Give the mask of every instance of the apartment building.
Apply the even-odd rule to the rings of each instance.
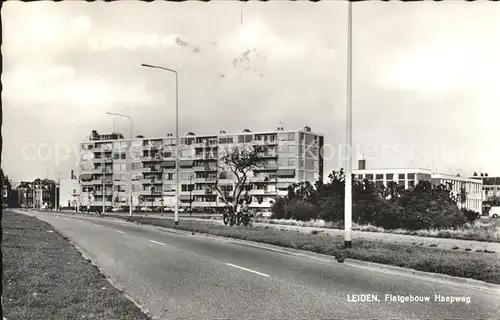
[[[458,206],[481,213],[482,213],[482,181],[464,177],[438,173],[434,173],[428,169],[415,168],[395,169],[366,169],[366,162],[362,158],[359,162],[359,169],[352,171],[356,178],[361,179],[366,179],[375,183],[386,186],[389,181],[393,181],[405,189],[410,189],[414,187],[421,181],[427,181],[435,185],[444,184],[442,185],[450,184],[454,195],[461,194],[462,189],[465,189],[466,195],[466,199],[464,203],[457,203]]]
[[[179,152],[180,187],[178,202],[180,206],[198,208],[222,208],[224,203],[216,189],[216,185],[222,190],[233,191],[235,178],[230,171],[223,167],[219,158],[229,147],[255,147],[264,162],[250,173],[252,208],[265,210],[270,208],[277,195],[286,195],[289,184],[298,181],[313,181],[322,180],[324,163],[321,151],[324,143],[323,135],[312,132],[309,126],[299,130],[288,131],[281,128],[266,132],[253,132],[246,130],[240,133],[228,133],[224,131],[211,135],[199,135],[192,133],[180,137]],[[129,178],[132,171],[132,207],[166,207],[175,205],[176,175],[175,147],[176,139],[171,135],[155,138],[138,137],[125,140],[121,134],[114,134],[113,139],[107,139],[110,135],[101,135],[94,131],[89,141],[81,144],[80,148],[83,154],[80,166],[80,203],[84,206],[103,206],[117,206],[128,207],[130,203],[129,194]]]

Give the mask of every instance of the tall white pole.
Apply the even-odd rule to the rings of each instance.
[[[102,179],[102,214],[106,213],[105,212],[105,152],[104,147],[101,153],[102,165],[102,170],[103,174]]]
[[[175,70],[159,66],[152,65],[148,64],[141,64],[141,66],[151,68],[160,69],[174,73],[176,78],[176,148],[175,146],[176,160],[175,162],[176,166],[176,201],[175,210],[174,223],[178,226],[178,213],[180,198],[179,200],[180,188],[180,180],[179,157],[179,147],[180,143],[179,138],[179,124],[178,126],[179,120],[179,99],[178,76],[178,72]]]
[[[76,210],[75,210],[77,214],[79,212],[80,200],[80,196],[82,188],[81,187],[81,182],[80,178],[81,172],[80,165],[81,167],[81,151],[78,155],[79,159],[78,157],[76,172],[77,176],[77,184],[78,184],[77,188]],[[80,148],[81,150],[81,145]]]
[[[129,216],[132,216],[132,202],[133,198],[132,191],[132,176],[133,172],[132,163],[132,156],[133,130],[133,123],[131,118],[129,116],[130,124],[130,137],[129,156],[129,167],[130,165],[129,171],[130,169],[129,178]]]
[[[347,96],[346,103],[347,101],[346,120],[346,138],[347,150],[345,180],[345,206],[344,210],[345,234],[345,248],[352,248],[351,230],[352,228],[352,149],[352,74],[352,2],[348,0],[348,24],[347,47]]]
[[[178,96],[178,74],[179,73],[175,72],[176,80],[176,204],[175,208],[174,225],[178,225],[179,222],[178,217],[178,213],[180,198],[179,200],[180,194],[180,180],[179,157],[179,143],[180,145],[179,136],[179,120],[178,115],[179,111]]]

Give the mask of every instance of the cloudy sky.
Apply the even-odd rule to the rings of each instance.
[[[141,63],[158,64],[179,70],[180,92],[180,132],[212,133],[221,130],[240,132],[245,126],[254,131],[274,130],[281,122],[286,129],[297,129],[307,125],[323,135],[328,146],[326,172],[340,167],[339,145],[345,141],[347,17],[347,4],[336,1],[314,3],[277,1],[265,3],[187,2],[182,3],[154,2],[89,3],[68,2],[6,2],[2,8],[3,52],[3,137],[2,168],[15,181],[42,176],[55,177],[57,163],[63,178],[76,160],[66,155],[94,129],[106,133],[113,129],[113,118],[104,114],[108,111],[129,114],[134,120],[134,135],[159,136],[174,132],[175,82],[172,74],[140,67]],[[353,123],[354,155],[365,152],[369,167],[433,167],[442,172],[470,174],[474,171],[500,174],[500,151],[497,132],[500,116],[500,5],[492,2],[399,3],[365,2],[353,5]],[[115,127],[128,135],[128,122],[116,118]]]

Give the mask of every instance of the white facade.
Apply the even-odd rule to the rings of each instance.
[[[405,168],[401,169],[374,169],[356,170],[352,170],[355,177],[359,179],[366,179],[372,182],[382,184],[386,186],[389,181],[393,181],[397,183],[402,187],[406,189],[412,188],[416,185],[421,181],[431,181],[432,171],[427,169],[413,168]]]
[[[410,168],[403,169],[375,169],[353,170],[354,177],[361,179],[366,179],[372,182],[382,184],[386,186],[389,181],[394,181],[406,189],[414,187],[421,181],[427,181],[431,182],[435,185],[442,184],[451,184],[452,191],[454,195],[459,195],[464,186],[466,193],[466,199],[464,203],[456,203],[460,208],[464,208],[482,213],[482,181],[476,179],[460,177],[452,175],[432,173],[430,169]]]
[[[79,192],[78,189],[79,188],[78,181],[75,179],[64,178],[66,179],[60,179],[59,184],[59,198],[58,200],[59,204],[59,208],[76,207],[77,205],[77,197]]]
[[[433,184],[451,184],[452,190],[455,195],[459,195],[464,187],[466,194],[466,198],[464,203],[459,202],[458,206],[481,213],[482,213],[482,207],[483,185],[481,180],[463,177],[458,177],[453,175],[443,174],[432,174],[432,180]]]

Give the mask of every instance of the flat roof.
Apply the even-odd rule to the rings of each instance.
[[[446,179],[463,181],[474,182],[479,184],[483,184],[483,182],[479,179],[474,179],[467,177],[463,177],[450,174],[440,173],[434,173],[436,174],[432,174],[432,178],[439,178]]]
[[[412,171],[410,170],[419,171],[426,171],[430,173],[432,173],[432,171],[431,169],[419,168],[379,168],[375,169],[353,169],[353,171],[359,172],[364,171],[368,172],[369,171],[385,172],[398,171]]]
[[[250,134],[257,135],[269,134],[290,133],[305,133],[314,135],[324,137],[324,135],[311,131],[306,131],[303,129],[299,129],[295,130],[276,130],[253,132],[249,132],[227,133],[205,134],[184,135],[180,135],[179,139],[185,138],[216,137],[222,137],[240,135]],[[175,136],[164,136],[160,137],[148,137],[140,138],[134,137],[131,141],[153,140],[175,139]],[[80,144],[85,144],[91,142],[105,142],[130,141],[130,138],[126,138],[122,139],[98,140],[89,140],[81,142]],[[102,135],[107,135],[106,133]]]

